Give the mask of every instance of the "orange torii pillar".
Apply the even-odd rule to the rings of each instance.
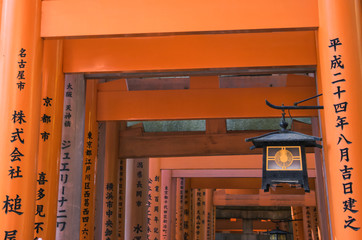
[[[177,178],[176,181],[176,203],[175,220],[176,224],[175,229],[175,239],[178,240],[184,240],[184,228],[183,230],[184,224],[184,212],[185,202],[184,204],[185,198],[185,178]]]
[[[0,160],[1,164],[0,177],[0,200],[2,205],[0,211],[0,239],[33,239],[34,233],[34,216],[36,192],[36,180],[37,158],[39,135],[41,96],[42,41],[40,37],[40,22],[41,0],[3,0],[0,39],[0,134]]]
[[[205,192],[205,239],[209,240],[213,240],[214,238],[214,214],[213,195],[213,189],[206,189]]]
[[[118,240],[124,240],[125,238],[125,206],[126,186],[126,159],[119,159],[119,177],[118,188],[119,186],[118,193],[119,198],[118,201]]]
[[[135,159],[127,159],[126,168],[127,166],[126,175],[126,188],[125,217],[125,239],[140,240],[147,239],[147,212],[148,208],[147,204],[148,198],[148,158],[137,158]]]
[[[75,238],[79,239],[81,193],[82,185],[82,170],[84,130],[85,81],[82,74],[65,74],[63,114],[62,133],[62,139],[60,147],[61,151],[60,157],[59,176],[59,182],[56,231],[56,239],[59,240]]]
[[[102,236],[104,233],[102,229],[103,224],[103,220],[104,192],[105,170],[106,140],[106,122],[98,122],[98,148],[96,172],[97,179],[96,184],[96,197],[95,202],[96,200],[95,213],[95,218],[94,239],[102,239]],[[117,230],[117,236],[118,234],[118,228]],[[117,185],[118,181],[117,179]],[[117,188],[118,189],[118,184]]]
[[[80,231],[80,239],[94,239],[95,214],[96,172],[97,160],[98,138],[98,124],[96,120],[97,87],[98,81],[96,80],[88,80],[86,86],[86,98],[85,117],[84,140],[83,163],[82,185],[81,206]]]
[[[194,231],[194,235],[193,239],[196,240],[202,240],[207,239],[205,235],[206,222],[207,220],[205,216],[205,209],[206,201],[205,203],[206,197],[206,189],[194,189],[194,196],[193,194],[194,201],[193,203],[194,207],[193,218],[194,226],[193,224]]]
[[[293,206],[291,208],[291,214],[293,222],[293,239],[296,240],[302,240],[306,239],[304,237],[303,216],[303,207],[299,207]]]
[[[62,60],[63,40],[48,40],[44,42],[44,49],[42,83],[43,88],[41,97],[43,101],[41,108],[41,113],[38,160],[37,181],[37,190],[35,214],[35,230],[34,235],[36,238],[49,239],[55,239],[56,231],[58,197],[59,167],[60,163],[62,126],[64,90],[64,75],[62,71]]]
[[[192,235],[192,223],[191,225],[192,217],[192,199],[191,192],[192,194],[191,184],[191,180],[190,178],[186,178],[185,181],[185,186],[184,205],[184,213],[183,230],[183,234],[184,240],[190,240]]]
[[[103,192],[103,210],[102,237],[103,240],[112,239],[116,239],[118,234],[118,203],[117,205],[118,197],[118,188],[119,166],[118,156],[119,142],[119,122],[106,122],[105,151],[104,175]]]
[[[305,234],[307,240],[319,240],[320,238],[318,223],[318,219],[317,214],[318,216],[317,209],[317,208],[313,206],[305,206],[307,207],[303,207],[303,220],[304,236]]]
[[[160,178],[161,180],[160,159],[158,158],[149,158],[149,170],[148,193],[148,211],[147,215],[148,231],[148,239],[153,240],[159,240],[161,231],[161,192],[161,183]]]
[[[160,236],[161,234],[161,240],[171,240],[172,238],[171,232],[172,230],[172,224],[175,222],[172,218],[171,209],[173,204],[172,203],[172,192],[171,194],[172,186],[172,181],[171,170],[162,170],[161,173],[161,231]]]
[[[323,102],[324,108],[322,121],[323,141],[329,198],[329,207],[332,229],[332,239],[362,239],[362,153],[361,149],[362,141],[362,102],[361,39],[361,25],[360,18],[361,10],[355,7],[359,6],[358,0],[343,1],[339,0],[319,0],[319,20],[318,39],[320,84],[323,92]]]

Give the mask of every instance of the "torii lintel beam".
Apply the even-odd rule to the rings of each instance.
[[[292,31],[288,32],[269,32],[247,33],[190,35],[139,37],[109,38],[69,39],[64,41],[64,59],[63,72],[68,73],[94,73],[117,72],[129,73],[152,72],[187,71],[222,69],[240,69],[241,73],[247,69],[279,68],[315,67],[317,63],[315,39],[315,31]]]
[[[177,90],[137,91],[98,91],[97,121],[127,120],[163,120],[221,118],[256,118],[277,117],[281,117],[281,112],[277,110],[269,108],[265,103],[265,99],[278,104],[292,105],[295,102],[309,97],[315,95],[316,90],[315,87],[278,87],[274,88],[248,88],[226,89],[199,89]],[[308,117],[317,116],[317,110],[296,110],[292,112],[294,117]],[[314,100],[310,104],[317,104]]]
[[[195,1],[191,0],[173,1],[164,0],[152,1],[140,0],[142,1],[100,0],[75,0],[71,1],[61,0],[42,1],[42,24],[41,33],[42,37],[65,37],[110,36],[140,34],[157,34],[213,32],[269,30],[282,29],[315,29],[318,25],[318,14],[317,1],[313,0],[296,1],[292,0],[284,0],[277,4],[273,1],[267,0],[250,0],[228,1],[227,5],[224,0],[207,0]]]

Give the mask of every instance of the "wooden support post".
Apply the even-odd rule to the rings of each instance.
[[[105,159],[103,193],[103,209],[102,238],[103,240],[112,239],[116,239],[117,235],[118,225],[118,207],[117,203],[118,199],[118,191],[119,165],[118,157],[119,137],[119,122],[107,122],[106,125],[106,140]]]
[[[125,239],[147,239],[147,215],[148,183],[148,159],[144,158],[142,159],[127,159],[126,199],[125,226]]]
[[[170,233],[171,238],[169,239],[174,239],[176,234],[176,203],[177,199],[176,198],[176,194],[177,178],[171,178],[171,185],[169,190],[170,194],[169,198],[170,206],[169,210],[170,214],[170,218],[169,218],[171,234]]]
[[[362,127],[361,123],[362,117],[362,102],[361,91],[362,87],[361,52],[361,43],[359,35],[361,25],[355,14],[361,10],[356,8],[355,1],[319,0],[319,18],[318,41],[320,76],[320,86],[323,92],[324,117],[322,120],[323,142],[326,165],[326,174],[328,185],[329,202],[332,231],[331,239],[362,239],[362,161],[361,141]]]
[[[96,113],[97,89],[98,80],[88,80],[86,88],[86,97],[85,118],[84,139],[83,162],[82,187],[81,206],[80,231],[80,239],[94,239],[95,213],[95,197],[97,156],[98,142],[98,124],[95,117]]]
[[[171,189],[172,184],[171,181],[171,171],[169,170],[162,170],[161,173],[161,240],[170,240],[172,239],[171,232],[171,228],[172,224],[171,219],[171,201],[170,203]]]
[[[193,196],[195,200],[194,203],[194,209],[195,209],[193,217],[194,221],[194,237],[193,239],[197,240],[201,240],[206,239],[205,236],[205,220],[206,222],[205,215],[205,196],[206,194],[205,189],[194,189],[194,196]]]
[[[94,235],[95,239],[102,239],[103,231],[102,227],[103,225],[103,209],[104,203],[103,199],[104,189],[105,164],[106,138],[106,122],[98,122],[98,142],[96,174],[97,178],[96,185],[96,196],[95,203],[96,201],[95,211],[95,222]],[[118,196],[118,178],[116,186],[117,190],[116,196]],[[115,202],[118,203],[118,198],[115,198]],[[118,236],[118,228],[116,234]],[[120,169],[117,169],[117,173],[118,171]],[[118,227],[118,220],[117,225]]]
[[[305,240],[304,236],[303,221],[303,207],[298,207],[292,206],[291,208],[291,212],[293,223],[293,239],[296,240]]]
[[[40,112],[41,100],[41,78],[42,56],[42,41],[40,34],[41,0],[21,0],[17,1],[3,0],[2,7],[0,42],[0,143],[0,200],[2,204],[0,212],[0,239],[33,239],[35,227],[42,227],[34,225],[34,216],[36,193],[36,180],[37,158],[39,135]]]
[[[118,233],[118,240],[125,240],[125,207],[126,199],[125,201],[126,191],[126,159],[119,159],[119,192],[118,207],[119,205],[118,214],[118,228],[119,226]]]
[[[303,207],[303,225],[305,240],[319,240],[320,238],[319,236],[318,221],[316,217],[317,217],[317,212],[316,207],[312,207],[306,206],[307,207]]]
[[[149,226],[148,239],[153,240],[160,239],[161,227],[162,226],[161,217],[162,210],[161,209],[161,183],[160,179],[161,175],[160,164],[160,159],[154,158],[149,158],[149,175],[148,196],[148,200],[149,204],[148,211],[148,228]]]
[[[175,221],[176,219],[175,238],[177,240],[184,240],[183,234],[184,232],[184,217],[185,197],[185,178],[180,177],[182,178],[177,178],[176,189],[176,216]]]
[[[184,231],[183,235],[185,240],[187,240],[191,239],[192,233],[192,227],[191,223],[192,219],[191,209],[192,201],[191,192],[192,194],[191,184],[191,180],[190,178],[186,178],[185,181],[185,188],[184,207],[184,225],[183,227]]]
[[[316,199],[318,212],[317,216],[321,221],[317,221],[320,225],[320,231],[321,239],[326,240],[330,239],[329,234],[330,233],[329,229],[330,223],[329,225],[328,207],[326,187],[326,180],[325,175],[323,171],[324,166],[324,160],[322,154],[322,150],[315,147],[315,159],[316,177],[316,181],[315,185],[316,189]],[[320,136],[319,125],[318,118],[314,117],[312,119],[312,130],[314,136]]]
[[[37,192],[35,214],[35,226],[39,226],[34,230],[34,236],[38,238],[49,239],[54,239],[56,234],[57,209],[60,157],[61,151],[60,151],[62,128],[64,90],[64,75],[62,71],[62,40],[46,40],[44,46],[42,84],[43,87],[41,99],[49,100],[49,104],[41,104],[41,116],[38,158],[37,179]]]
[[[214,224],[214,214],[213,195],[213,189],[206,189],[205,192],[205,235],[205,239],[209,240],[213,240]]]
[[[62,131],[62,136],[59,172],[59,182],[56,233],[56,239],[64,240],[74,238],[79,238],[80,211],[81,193],[82,166],[83,152],[84,126],[85,84],[84,78],[82,74],[65,74],[64,95],[63,116]]]

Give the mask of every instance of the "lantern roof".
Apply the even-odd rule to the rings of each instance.
[[[269,231],[268,231],[265,233],[272,234],[289,234],[289,232],[281,230],[279,228]]]
[[[284,130],[281,130],[269,133],[259,136],[245,139],[246,142],[251,142],[255,145],[250,149],[259,148],[269,145],[282,144],[298,144],[302,145],[306,147],[316,147],[321,148],[323,147],[319,144],[315,142],[317,141],[321,141],[323,139],[318,137],[312,136],[297,132],[286,130],[282,129]]]

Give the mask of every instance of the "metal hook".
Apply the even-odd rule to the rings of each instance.
[[[269,101],[265,100],[267,105],[272,108],[277,109],[283,110],[290,109],[302,110],[307,109],[322,109],[325,107],[321,106],[298,106],[298,104],[318,97],[322,95],[323,94],[319,94],[319,95],[314,96],[303,100],[298,102],[295,102],[293,106],[284,106],[284,103],[282,106],[278,106],[270,103]]]

